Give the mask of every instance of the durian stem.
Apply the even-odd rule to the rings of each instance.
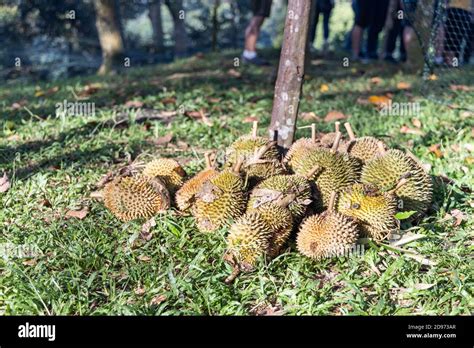
[[[256,151],[255,152],[253,158],[249,159],[246,164],[245,166],[247,167],[254,164],[261,163],[262,163],[261,160],[262,156],[272,147],[276,145],[276,141],[272,141],[267,144],[262,146]]]
[[[316,125],[317,124],[313,123],[309,126],[304,126],[298,127],[298,129],[302,129],[311,128],[311,139],[315,144],[317,141],[317,132]]]
[[[394,188],[388,191],[388,192],[393,194],[408,182],[408,180],[407,178],[411,175],[407,175],[410,173],[408,173],[405,175],[399,180]]]
[[[252,133],[252,137],[255,138],[257,137],[258,131],[258,121],[253,121]]]
[[[212,153],[211,152],[207,152],[203,155],[205,156],[206,168],[207,169],[211,169],[213,167],[212,164],[211,157],[210,157]]]
[[[351,141],[354,141],[356,138],[352,128],[349,122],[345,122],[347,123],[344,123],[344,127],[345,127]]]
[[[240,174],[240,171],[244,162],[244,159],[241,157],[239,157],[232,170],[234,173],[239,174]]]
[[[226,278],[224,282],[227,284],[231,284],[237,277],[240,273],[240,268],[238,266],[234,266],[233,269],[232,273]]]
[[[335,202],[336,201],[337,193],[334,191],[332,191],[330,197],[330,199],[328,205],[328,211],[331,212],[334,210]]]
[[[342,135],[342,133],[341,132],[337,132],[336,135],[333,145],[330,151],[334,153],[337,152]]]
[[[335,123],[335,131],[336,133],[340,132],[340,123],[341,122],[337,121]]]
[[[319,165],[315,165],[315,166],[311,168],[305,176],[308,180],[309,179],[314,176],[317,172],[321,171],[322,169]]]

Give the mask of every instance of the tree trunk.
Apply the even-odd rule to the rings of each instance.
[[[103,60],[98,72],[99,75],[103,75],[108,73],[116,67],[120,65],[120,61],[123,55],[123,39],[121,35],[120,26],[117,10],[117,3],[113,0],[96,0],[94,2],[96,13],[96,22],[102,53]]]
[[[169,10],[173,20],[174,26],[174,36],[175,45],[174,52],[176,57],[182,57],[186,55],[189,45],[190,41],[185,27],[185,19],[184,14],[185,14],[182,3],[182,0],[166,0],[165,2]]]
[[[310,8],[312,2],[305,0],[289,0],[285,24],[284,35],[279,64],[278,76],[275,89],[271,122],[269,129],[270,136],[278,141],[278,145],[284,149],[288,149],[293,142],[296,125],[299,103],[304,75],[305,52],[306,50]]]
[[[220,4],[220,0],[214,0],[213,12],[212,19],[212,50],[215,51],[217,50],[218,38],[219,23],[218,20],[218,8]]]
[[[149,17],[152,25],[153,33],[153,40],[154,44],[158,51],[160,51],[163,49],[164,45],[163,28],[162,23],[161,4],[161,0],[152,0],[149,5]]]

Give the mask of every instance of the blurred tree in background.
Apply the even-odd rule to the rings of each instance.
[[[66,0],[62,1],[48,0],[0,0],[0,78],[53,79],[98,71],[103,74],[123,64],[124,57],[128,57],[132,66],[170,61],[176,57],[182,57],[199,52],[242,47],[245,29],[251,16],[250,0],[139,0],[135,1],[119,0]],[[281,43],[281,37],[283,28],[286,0],[274,0],[272,15],[266,22],[261,35],[260,44],[265,47],[278,47]]]

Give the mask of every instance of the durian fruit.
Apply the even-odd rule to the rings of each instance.
[[[281,199],[289,196],[293,197],[288,206],[288,208],[295,220],[302,218],[306,211],[307,206],[311,203],[312,193],[309,181],[304,177],[297,175],[276,175],[264,180],[255,187],[251,192],[247,207],[247,211],[252,211],[268,204],[272,204]]]
[[[240,216],[244,213],[247,202],[247,197],[244,181],[240,175],[241,160],[232,169],[228,168],[217,174],[205,181],[198,192],[195,196],[195,203],[192,208],[192,213],[196,220],[199,230],[203,232],[212,232],[228,224],[230,220],[234,219]]]
[[[385,152],[388,148],[384,142],[380,140],[370,136],[356,138],[352,129],[349,123],[345,123],[344,125],[348,133],[350,140],[345,146],[345,149],[349,154],[358,159],[363,163],[365,163],[379,156]]]
[[[232,274],[225,282],[230,282],[237,276],[240,271],[252,271],[258,259],[264,256],[274,257],[278,254],[290,235],[293,225],[293,220],[290,212],[286,206],[292,201],[288,196],[278,201],[260,206],[259,208],[246,212],[242,217],[238,218],[230,228],[227,238],[227,248],[223,259],[230,264],[235,270]]]
[[[327,133],[321,136],[320,141],[320,143],[322,147],[331,148],[333,145],[336,139],[337,134],[340,132],[340,122],[336,120],[335,125],[335,130],[336,131]],[[347,141],[341,136],[339,143],[338,152],[343,152],[347,143]]]
[[[398,229],[398,223],[395,217],[397,210],[397,197],[391,192],[381,192],[375,186],[358,183],[340,193],[337,205],[337,211],[346,216],[354,218],[357,222],[360,228],[361,234],[377,241],[381,241],[387,238],[390,233]]]
[[[301,138],[297,140],[293,143],[283,159],[283,163],[286,164],[291,162],[293,165],[298,166],[298,164],[305,156],[310,150],[316,149],[322,146],[320,142],[317,138],[316,131],[316,124],[312,123],[310,127],[311,127],[311,138]],[[303,127],[299,127],[299,129],[307,128],[307,126]]]
[[[154,178],[159,178],[172,193],[176,192],[183,184],[183,181],[186,174],[184,170],[178,162],[173,159],[165,158],[159,158],[161,159],[156,159],[146,164],[146,165],[142,173],[146,176]]]
[[[388,191],[394,188],[401,179],[405,178],[407,182],[402,186],[396,190],[396,194],[400,200],[398,207],[400,211],[411,211],[422,212],[426,211],[430,204],[432,199],[432,183],[431,178],[417,162],[411,157],[399,150],[392,149],[387,151],[384,155],[377,157],[365,165],[362,170],[361,179],[362,183],[374,185],[383,191]]]
[[[320,148],[309,151],[303,159],[298,163],[294,163],[290,162],[293,172],[298,175],[306,177],[316,184],[317,190],[321,196],[323,207],[327,207],[329,200],[332,191],[338,192],[358,181],[360,174],[360,164],[358,160],[351,156],[346,154],[337,152],[341,135],[339,132],[331,149]]]
[[[300,227],[297,237],[297,248],[299,252],[306,256],[317,260],[342,255],[351,250],[355,245],[359,235],[359,230],[356,222],[351,218],[336,212],[334,208],[336,193],[332,191],[328,209],[320,214],[310,216],[303,221]]]
[[[278,150],[276,146],[276,142],[263,137],[257,136],[257,122],[254,122],[253,131],[251,135],[244,135],[239,138],[226,150],[227,166],[230,167],[234,166],[238,160],[243,160],[242,170],[247,176],[250,183],[254,184],[262,180],[271,176],[285,173],[285,169],[280,162]]]
[[[106,185],[103,192],[105,206],[117,217],[123,221],[128,221],[139,218],[149,218],[156,214],[169,208],[170,204],[170,196],[168,191],[163,182],[156,178],[152,178],[141,175],[133,176],[117,177]]]
[[[193,177],[185,182],[180,189],[176,192],[175,199],[176,204],[181,211],[186,211],[194,204],[196,195],[199,191],[204,183],[218,174],[217,170],[214,168],[210,158],[210,153],[205,153],[206,163],[206,168],[198,173]]]

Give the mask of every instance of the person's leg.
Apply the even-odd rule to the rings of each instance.
[[[379,34],[382,30],[384,26],[388,10],[389,4],[389,0],[373,0],[371,3],[370,21],[368,33],[367,48],[368,57],[374,59],[378,59],[378,42]]]
[[[253,52],[256,54],[256,46],[258,39],[260,31],[260,29],[264,21],[264,17],[262,16],[254,16],[247,27],[245,33],[245,50]]]
[[[385,50],[384,59],[389,60],[393,60],[393,53],[395,49],[397,40],[400,30],[400,22],[398,19],[394,19],[392,27],[387,31],[387,33],[385,45]]]
[[[324,42],[323,46],[325,50],[326,48],[327,50],[329,37],[330,31],[330,18],[332,10],[328,10],[323,13],[323,34]]]
[[[260,32],[260,29],[264,21],[264,19],[270,15],[272,0],[253,0],[252,2],[254,15],[246,29],[245,34],[245,42],[244,51],[242,56],[244,61],[250,63],[258,65],[266,65],[269,63],[257,57],[257,52],[256,47]]]
[[[403,62],[405,62],[407,59],[407,54],[405,44],[403,38],[403,31],[404,29],[400,21],[399,33],[398,31],[399,44],[399,48],[400,56],[399,60]]]
[[[358,0],[356,5],[358,12],[355,19],[355,23],[354,27],[352,31],[352,58],[356,60],[359,58],[361,41],[362,37],[363,29],[367,27],[369,20],[371,0]]]
[[[312,28],[311,26],[310,31],[309,36],[310,34],[309,41],[310,47],[313,47],[314,43],[315,43],[317,28],[319,20],[320,12],[319,6],[316,5],[316,8],[314,18],[312,22]]]

